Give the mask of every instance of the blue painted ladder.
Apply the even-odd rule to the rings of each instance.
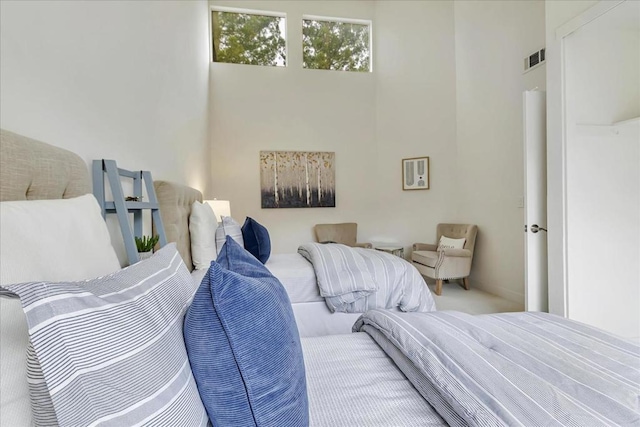
[[[121,230],[125,247],[130,265],[140,261],[135,242],[135,237],[142,237],[143,229],[143,210],[150,209],[151,213],[152,223],[155,228],[155,232],[159,237],[159,247],[166,245],[167,240],[150,171],[131,171],[118,168],[115,160],[93,160],[93,192],[101,207],[102,215],[106,220],[106,214],[116,213]],[[122,187],[121,177],[133,179],[133,201],[126,201]],[[113,196],[113,201],[105,201],[105,173]],[[148,202],[142,202],[143,180],[149,200]],[[133,213],[133,230],[129,217],[129,213]]]

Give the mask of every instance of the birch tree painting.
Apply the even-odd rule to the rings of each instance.
[[[260,151],[261,186],[261,208],[294,208],[317,207],[335,207],[335,153],[331,152],[268,151]]]

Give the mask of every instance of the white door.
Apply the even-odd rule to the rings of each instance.
[[[546,218],[547,206],[546,155],[546,93],[541,91],[527,91],[523,93],[524,128],[525,190],[524,188],[525,201],[525,310],[530,311],[548,311],[547,244]]]

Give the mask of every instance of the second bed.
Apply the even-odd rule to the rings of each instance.
[[[354,323],[365,309],[359,309],[355,312],[342,312],[330,310],[321,293],[313,265],[304,257],[298,253],[277,254],[273,253],[265,265],[270,271],[283,285],[288,293],[301,337],[312,337],[336,334],[350,333]],[[192,271],[192,276],[199,284],[207,270],[195,270],[191,255],[191,241],[189,229],[189,220],[192,204],[196,201],[203,202],[202,194],[196,189],[183,185],[165,181],[156,181],[154,184],[158,199],[168,241],[176,243],[185,263]],[[406,300],[411,293],[416,294],[413,301],[405,311],[430,311],[435,309],[435,302],[424,280],[410,263],[386,253],[376,251],[369,254],[369,264],[374,263],[377,270],[385,270],[380,265],[382,260],[390,265],[392,272],[381,271],[379,276],[386,277],[393,274],[403,274],[411,277],[411,288],[407,290],[399,288],[402,284],[386,285],[384,292],[399,301]],[[369,308],[383,308],[392,306],[390,310],[399,311],[398,304],[388,302],[379,304],[369,304]],[[367,249],[356,248],[357,251],[372,251]]]

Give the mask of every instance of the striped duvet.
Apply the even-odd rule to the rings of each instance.
[[[307,243],[299,247],[298,252],[313,265],[320,293],[331,312],[362,313],[370,309],[379,308],[389,309],[398,307],[401,311],[435,311],[435,302],[422,276],[411,264],[400,258],[384,252],[361,248],[354,248],[339,244]]]
[[[364,314],[354,326],[354,331],[367,331],[397,364],[420,392],[450,425],[493,426],[640,426],[640,346],[613,336],[595,328],[546,313],[510,313],[476,316],[455,312],[402,313],[374,310]]]

